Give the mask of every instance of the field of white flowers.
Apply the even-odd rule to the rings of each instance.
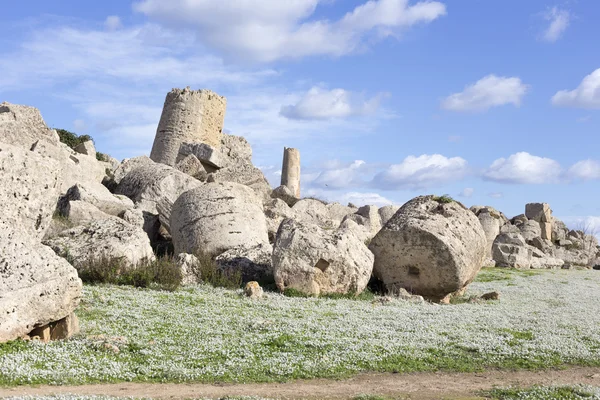
[[[170,292],[111,286],[86,286],[83,302],[78,311],[82,333],[71,340],[47,344],[17,341],[0,346],[0,385],[9,386],[25,384],[74,384],[127,381],[176,382],[233,382],[280,381],[298,378],[344,377],[360,371],[391,371],[404,372],[437,370],[472,371],[493,367],[506,368],[545,368],[567,364],[600,366],[600,271],[554,271],[528,272],[488,269],[481,272],[477,281],[470,286],[466,297],[496,290],[502,293],[500,301],[446,305],[418,304],[400,300],[340,300],[309,298],[290,298],[270,292],[264,300],[249,300],[241,292],[202,286]]]

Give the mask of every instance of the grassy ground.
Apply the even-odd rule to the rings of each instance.
[[[9,386],[25,384],[74,384],[127,381],[150,382],[267,382],[316,377],[343,378],[361,371],[404,372],[444,370],[453,371],[475,371],[487,368],[540,369],[567,365],[600,365],[600,271],[559,271],[525,272],[485,269],[470,287],[466,296],[473,296],[495,290],[501,293],[501,301],[451,305],[417,304],[399,300],[384,302],[378,298],[357,300],[341,299],[291,298],[271,293],[263,300],[254,301],[243,297],[241,292],[203,286],[172,292],[109,286],[85,286],[84,300],[78,311],[82,328],[81,334],[71,340],[46,344],[19,341],[0,345],[0,385]]]

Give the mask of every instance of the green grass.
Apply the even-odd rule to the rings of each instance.
[[[437,196],[433,196],[432,200],[433,200],[439,203],[446,204],[451,203],[455,201],[452,197],[447,194],[443,194],[445,195]]]
[[[368,301],[372,301],[376,299],[376,294],[372,292],[368,287],[363,292],[359,294],[352,293],[337,293],[325,294],[317,297],[324,299],[337,300],[349,300]],[[286,288],[283,292],[284,296],[292,298],[307,298],[316,297],[304,293],[300,291],[293,288]]]
[[[528,277],[537,276],[547,271],[531,270],[524,270],[507,268],[485,267],[480,270],[474,281],[484,283],[488,282],[503,281],[512,281],[516,277]]]

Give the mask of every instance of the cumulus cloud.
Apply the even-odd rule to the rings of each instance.
[[[484,111],[490,108],[510,104],[519,107],[523,98],[529,90],[529,86],[525,84],[518,77],[499,77],[493,74],[485,77],[473,84],[466,86],[462,92],[456,93],[451,95],[442,101],[441,107],[446,110],[462,112],[477,111]]]
[[[326,189],[341,189],[359,186],[364,183],[363,176],[369,169],[365,161],[361,160],[356,160],[348,164],[343,164],[337,161],[329,163],[331,165],[325,165],[323,170],[302,175],[301,179],[312,187]]]
[[[526,152],[519,152],[507,158],[501,158],[494,161],[488,169],[484,171],[483,175],[484,179],[504,183],[527,184],[535,184],[558,183],[563,172],[561,166],[557,161],[532,155]]]
[[[113,31],[122,28],[122,24],[121,20],[119,16],[108,16],[105,21],[105,28],[110,31]]]
[[[543,40],[550,42],[555,42],[561,37],[568,27],[570,23],[571,17],[571,13],[567,10],[561,9],[557,7],[553,7],[546,13],[545,13],[544,17],[549,23],[548,27],[544,31],[542,36]]]
[[[428,23],[446,14],[445,4],[435,1],[423,1],[412,4],[407,0],[371,0],[360,5],[337,21],[310,19],[319,4],[327,0],[245,0],[237,1],[207,0],[172,0],[168,2],[161,0],[142,0],[134,3],[134,10],[155,19],[176,25],[190,27],[197,30],[206,44],[231,56],[266,62],[284,58],[298,58],[314,55],[326,55],[341,56],[364,48],[371,33],[376,33],[378,38],[395,35],[400,31],[419,23]]]
[[[585,77],[577,88],[570,91],[566,90],[562,90],[556,93],[552,98],[552,104],[556,106],[565,107],[572,107],[590,109],[600,109],[600,67]]]
[[[569,178],[579,180],[596,180],[600,179],[600,162],[595,160],[591,160],[583,160],[578,162],[569,168],[567,174]]]
[[[464,188],[459,194],[460,197],[469,198],[471,198],[473,195],[475,191],[474,188]]]
[[[412,189],[421,189],[451,181],[462,179],[468,172],[468,166],[467,161],[459,157],[448,158],[442,155],[435,154],[433,155],[409,156],[404,159],[402,163],[392,165],[376,175],[372,182],[374,186],[385,189],[399,189],[403,188]]]
[[[373,114],[379,107],[382,98],[385,94],[380,94],[370,99],[365,100],[360,96],[348,91],[341,89],[326,90],[318,87],[312,87],[296,104],[281,107],[280,115],[290,119],[306,120],[317,119],[344,118],[353,116]]]

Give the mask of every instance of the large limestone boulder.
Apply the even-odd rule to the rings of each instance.
[[[272,190],[271,198],[276,199],[280,199],[284,201],[290,208],[299,201],[299,200],[289,188],[284,185],[282,185]]]
[[[542,237],[542,231],[539,223],[533,220],[529,220],[522,224],[519,228],[524,239],[528,242],[532,241],[533,239],[538,237]]]
[[[202,186],[203,183],[186,174],[166,165],[157,163],[148,163],[142,161],[140,166],[132,170],[124,177],[120,181],[114,193],[125,195],[131,199],[144,211],[151,214],[159,215],[161,224],[170,232],[171,209],[173,205],[182,193],[195,188]]]
[[[400,206],[392,205],[387,205],[389,206],[384,206],[380,208],[379,208],[378,212],[380,216],[382,226],[384,226],[394,215],[400,208]]]
[[[264,204],[264,211],[267,223],[268,233],[270,243],[274,243],[277,232],[282,221],[287,218],[296,219],[296,215],[294,211],[281,199],[276,198]]]
[[[31,235],[36,238],[41,239],[50,225],[58,197],[58,188],[60,184],[60,171],[58,163],[53,160],[8,144],[0,142],[0,193],[0,204],[3,210],[2,217],[12,222],[18,229]]]
[[[541,230],[541,237],[544,239],[552,240],[553,222],[552,211],[549,204],[545,203],[530,203],[526,205],[526,210],[525,215],[529,220],[533,220],[539,223]]]
[[[255,193],[262,203],[265,203],[269,201],[271,197],[272,188],[261,170],[251,164],[238,163],[218,170],[208,175],[207,182],[231,182],[241,184],[250,187]]]
[[[522,235],[518,233],[506,233],[498,236],[494,242],[492,251],[494,260],[497,267],[524,269],[530,269],[531,267],[534,247],[528,246]]]
[[[325,229],[336,229],[347,215],[353,214],[357,211],[350,207],[344,206],[338,203],[332,203],[328,204],[322,201],[314,199],[308,198],[299,201],[291,208],[297,216],[297,218],[303,221],[317,225]]]
[[[492,262],[492,247],[496,238],[500,233],[501,228],[505,223],[505,222],[500,213],[492,207],[482,206],[474,206],[469,209],[475,213],[481,224],[485,234],[487,242],[486,251],[486,262]]]
[[[0,242],[2,246],[0,253],[0,343],[23,337],[36,328],[65,319],[75,310],[81,299],[82,284],[75,269],[65,260],[55,255],[50,248],[42,245],[36,240],[18,229],[12,223],[0,217]]]
[[[92,259],[96,260],[104,258],[113,259],[119,259],[125,261],[127,265],[134,266],[145,260],[154,260],[154,254],[148,236],[140,227],[134,226],[117,217],[110,217],[103,220],[97,220],[62,232],[55,237],[47,239],[43,243],[49,246],[59,255],[63,257],[68,257],[76,268]]]
[[[260,244],[252,247],[242,246],[228,250],[216,257],[215,261],[219,269],[228,274],[240,273],[243,282],[257,281],[264,282],[273,281],[273,275],[272,258],[273,248],[271,245]]]
[[[117,216],[130,209],[134,209],[134,202],[124,195],[113,195],[103,184],[92,182],[88,183],[76,184],[69,189],[66,194],[59,199],[58,206],[59,212],[64,215],[68,214],[66,209],[71,201],[80,201],[88,203],[96,207],[103,212],[110,215]]]
[[[558,242],[566,239],[568,234],[569,230],[565,223],[563,221],[556,219],[554,219],[554,223],[552,227],[552,239],[550,239],[554,242]]]
[[[290,288],[309,295],[319,295],[335,293],[361,293],[368,283],[373,269],[373,255],[353,230],[344,228],[334,231],[327,231],[313,224],[286,219],[282,223],[279,229],[273,251],[273,270],[276,284],[280,291]]]
[[[156,164],[149,157],[145,156],[141,156],[133,158],[124,159],[120,164],[114,171],[113,180],[117,186],[123,179],[126,176],[132,171],[143,166],[152,165]]]
[[[57,145],[59,141],[52,130],[48,128],[41,115],[38,109],[28,106],[11,104],[6,102],[0,103],[0,141],[9,144],[28,150],[39,140],[45,140],[52,144]]]
[[[199,252],[215,256],[234,248],[242,246],[247,248],[258,245],[268,245],[267,223],[263,212],[262,203],[250,188],[240,184],[229,182],[222,183],[208,183],[184,193],[179,197],[173,206],[171,216],[171,231],[175,254],[184,253],[193,254]]]
[[[77,183],[93,181],[100,182],[104,179],[109,164],[97,161],[95,154],[91,155],[80,154],[71,149],[65,144],[60,142],[57,132],[47,127],[39,111],[32,107],[1,103],[0,108],[0,142],[15,146],[27,151],[32,151],[42,156],[50,158],[58,162],[59,178],[58,190],[62,192]]]
[[[440,203],[432,196],[420,196],[405,204],[372,240],[369,247],[375,256],[374,275],[381,280],[390,291],[404,288],[415,294],[435,300],[440,300],[453,293],[461,291],[472,281],[484,263],[486,255],[487,240],[481,224],[475,215],[458,202]]]

